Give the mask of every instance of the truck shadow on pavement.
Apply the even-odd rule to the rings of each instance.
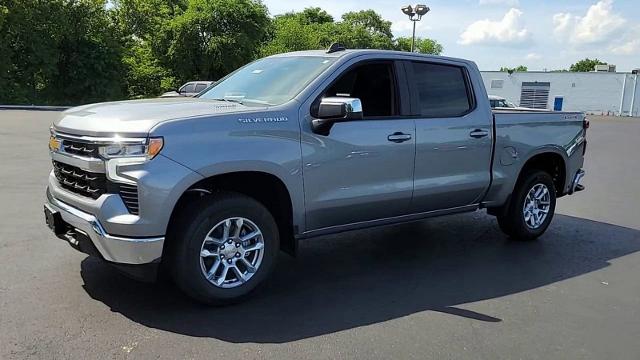
[[[640,231],[623,227],[557,214],[547,233],[536,242],[510,242],[500,231],[494,218],[479,212],[467,214],[433,219],[415,223],[348,233],[302,242],[298,258],[294,259],[283,255],[268,284],[245,303],[221,308],[208,307],[192,302],[171,285],[138,283],[121,275],[105,263],[92,258],[85,259],[80,266],[86,292],[92,297],[104,303],[113,311],[145,326],[196,337],[210,337],[236,343],[284,343],[382,322],[425,311],[434,311],[486,322],[501,322],[500,313],[483,314],[458,307],[462,304],[511,295],[547,285],[607,267],[612,260],[640,250]]]

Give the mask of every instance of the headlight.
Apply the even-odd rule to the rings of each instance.
[[[102,157],[106,159],[123,158],[145,158],[149,160],[153,159],[161,150],[163,146],[163,140],[160,136],[156,138],[150,138],[146,144],[138,144],[116,143],[102,146],[99,148],[99,152]]]

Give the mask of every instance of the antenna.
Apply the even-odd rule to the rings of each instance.
[[[338,51],[342,51],[346,50],[346,47],[344,45],[337,43],[332,43],[326,53],[330,54]]]

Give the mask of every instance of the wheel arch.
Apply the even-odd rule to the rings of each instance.
[[[210,175],[194,183],[182,193],[172,210],[168,226],[169,232],[180,214],[191,202],[203,200],[219,191],[230,191],[240,193],[251,197],[264,205],[274,217],[278,226],[280,238],[280,248],[290,255],[295,256],[297,249],[297,242],[295,235],[297,225],[294,225],[294,207],[291,191],[280,177],[270,172],[260,171],[243,171],[239,170]],[[166,244],[165,249],[171,245]]]
[[[514,174],[514,179],[507,189],[509,189],[504,201],[497,206],[487,206],[488,213],[492,215],[503,215],[508,208],[514,191],[525,175],[532,169],[537,169],[548,172],[552,177],[558,198],[565,194],[568,183],[567,174],[567,168],[568,160],[567,155],[562,148],[553,146],[542,147],[530,152],[520,168]]]
[[[553,180],[557,196],[559,197],[563,195],[567,184],[567,160],[566,153],[555,147],[545,147],[531,153],[528,158],[523,164],[519,172],[515,185],[516,186],[525,174],[532,169],[536,169],[544,171],[550,174]]]

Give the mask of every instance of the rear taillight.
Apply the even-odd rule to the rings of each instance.
[[[583,156],[585,155],[587,146],[586,134],[586,130],[589,129],[590,125],[590,123],[586,117],[583,120],[583,126],[585,139],[583,143],[583,150],[582,152]]]

